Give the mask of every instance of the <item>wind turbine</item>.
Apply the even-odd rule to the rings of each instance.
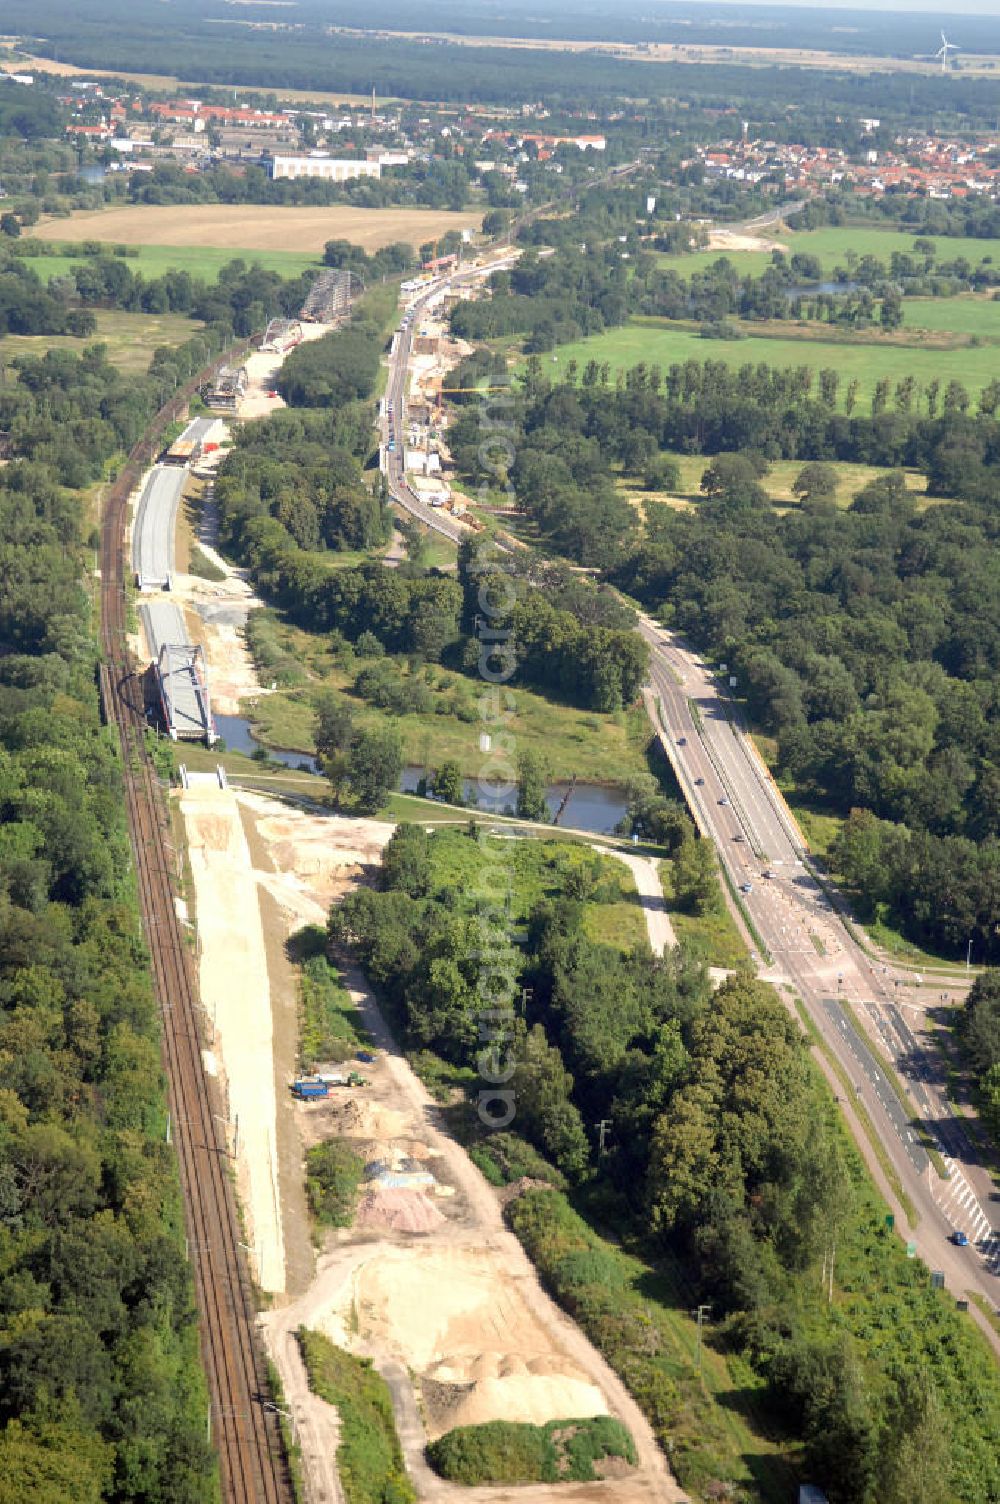
[[[955,44],[950,43],[942,30],[941,32],[942,46],[933,56],[935,60],[940,59],[942,72],[943,73],[947,72],[948,66],[948,56],[950,52],[956,52],[961,49]]]

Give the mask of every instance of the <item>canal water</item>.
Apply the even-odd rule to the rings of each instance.
[[[308,753],[277,748],[265,747],[253,737],[249,722],[243,716],[230,716],[215,714],[214,719],[217,733],[224,740],[226,749],[250,756],[266,751],[269,759],[297,771],[317,772],[314,758]]]
[[[599,834],[612,834],[628,809],[624,789],[612,785],[553,783],[546,790],[546,801],[551,817],[556,815],[565,798],[566,802],[559,821],[560,825]],[[500,798],[493,797],[474,780],[464,779],[463,784],[465,802],[471,807],[497,814],[516,815],[516,796],[513,791]],[[402,773],[401,788],[403,792],[415,792],[426,771],[419,766],[407,766]]]
[[[546,800],[550,813],[554,817],[566,799],[565,807],[560,817],[559,825],[598,834],[612,834],[627,811],[625,792],[620,786],[561,782],[550,785],[546,791]],[[224,739],[226,749],[250,756],[260,752],[263,745],[254,738],[246,717],[215,715],[217,734]],[[500,814],[517,814],[514,792],[501,799],[491,798],[475,781],[466,779],[464,783],[464,793],[467,804],[480,810]],[[270,747],[265,749],[270,760],[298,771],[317,772],[316,762],[309,754]],[[415,792],[426,771],[418,766],[406,766],[399,786],[402,792]]]

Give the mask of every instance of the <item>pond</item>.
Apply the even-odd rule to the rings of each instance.
[[[786,298],[792,301],[798,298],[805,299],[821,294],[833,296],[842,295],[859,290],[861,284],[853,281],[836,282],[832,281],[823,281],[818,283],[790,285],[784,289]]]

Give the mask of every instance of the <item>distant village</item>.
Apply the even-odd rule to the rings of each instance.
[[[396,104],[384,112],[375,100],[336,109],[304,106],[267,110],[184,99],[150,98],[137,91],[111,92],[99,82],[73,81],[59,100],[72,114],[65,128],[68,138],[87,143],[103,154],[111,171],[149,172],[163,159],[185,164],[192,173],[222,165],[238,175],[251,165],[263,168],[274,179],[318,179],[339,183],[364,178],[379,179],[385,169],[405,169],[416,160],[428,161],[441,156],[462,158],[481,148],[474,167],[480,175],[495,171],[515,191],[526,192],[528,186],[518,174],[524,162],[544,163],[552,172],[561,173],[560,150],[600,153],[607,149],[606,136],[588,130],[571,136],[489,123],[510,112],[491,110],[420,114],[421,106]],[[522,114],[544,118],[548,112],[528,106]]]
[[[69,113],[66,137],[91,147],[111,173],[149,173],[162,160],[181,164],[192,174],[219,166],[238,176],[255,166],[274,179],[321,179],[335,184],[405,172],[416,162],[463,159],[474,182],[494,173],[511,195],[528,193],[531,178],[542,170],[559,175],[577,154],[599,155],[610,151],[596,114],[580,112],[581,130],[571,133],[544,130],[548,113],[541,105],[447,107],[405,102],[354,101],[337,106],[305,103],[266,109],[187,98],[166,99],[143,91],[90,80],[72,80],[57,98]],[[686,166],[700,164],[707,180],[722,178],[773,193],[810,194],[845,185],[861,196],[907,192],[945,201],[979,195],[994,199],[1000,194],[1000,139],[975,140],[932,135],[890,135],[877,117],[849,122],[860,135],[860,147],[812,146],[756,139],[745,121],[740,134],[697,149]],[[11,83],[33,84],[31,75],[7,73]],[[604,118],[621,123],[620,111]]]
[[[848,186],[859,195],[876,196],[893,192],[911,192],[935,199],[959,199],[978,194],[996,199],[1000,190],[1000,140],[973,143],[959,138],[912,135],[895,137],[888,146],[882,143],[880,119],[872,118],[859,121],[863,134],[872,141],[859,158],[835,147],[815,147],[749,139],[746,124],[741,139],[723,141],[698,153],[707,178],[724,178],[785,192],[819,192],[831,187]]]

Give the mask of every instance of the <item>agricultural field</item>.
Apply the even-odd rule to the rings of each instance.
[[[369,252],[401,239],[416,246],[453,230],[479,229],[481,215],[473,211],[458,212],[408,208],[364,209],[340,205],[324,206],[190,205],[140,205],[85,212],[41,222],[32,232],[38,238],[63,242],[87,240],[155,247],[205,247],[227,251],[321,253],[327,240],[345,238]]]
[[[125,264],[132,271],[152,281],[171,270],[184,271],[207,282],[216,282],[222,268],[238,258],[289,279],[299,276],[303,271],[320,268],[321,258],[318,253],[290,251],[249,251],[224,247],[198,246],[143,245],[129,246]],[[78,251],[73,255],[71,242],[60,242],[59,247],[65,254],[43,255],[25,258],[26,263],[44,281],[71,275],[85,260]],[[102,242],[106,253],[113,253],[123,242]]]
[[[178,345],[193,337],[203,325],[181,314],[155,314],[97,309],[95,315],[97,328],[92,335],[82,338],[66,335],[7,335],[0,337],[0,368],[19,355],[43,356],[49,349],[64,349],[80,353],[90,345],[106,344],[109,362],[125,372],[145,373],[153,351],[159,345]]]
[[[735,369],[745,364],[765,364],[781,368],[807,366],[816,372],[826,367],[837,371],[841,378],[841,404],[849,381],[858,380],[858,412],[866,412],[878,380],[885,378],[894,384],[904,376],[913,376],[921,387],[936,379],[944,388],[951,379],[959,381],[973,396],[997,376],[997,351],[989,345],[952,347],[937,343],[906,342],[906,334],[890,339],[823,340],[810,330],[797,339],[792,331],[774,336],[756,333],[734,341],[705,340],[689,325],[650,320],[628,324],[560,347],[546,362],[553,377],[573,358],[581,369],[590,360],[609,363],[613,372],[643,362],[667,368],[673,363],[719,361]]]
[[[0,72],[29,72],[59,77],[99,78],[106,77],[136,83],[146,90],[181,95],[202,94],[213,86],[202,81],[181,80],[176,75],[135,72],[83,67],[28,53],[18,49],[12,58],[0,64]],[[315,102],[331,104],[370,104],[371,94],[289,88],[276,91],[275,98],[285,102]],[[229,86],[235,99],[243,92],[255,98],[262,92],[255,85]],[[376,103],[380,105],[390,102],[389,96],[376,96]]]

